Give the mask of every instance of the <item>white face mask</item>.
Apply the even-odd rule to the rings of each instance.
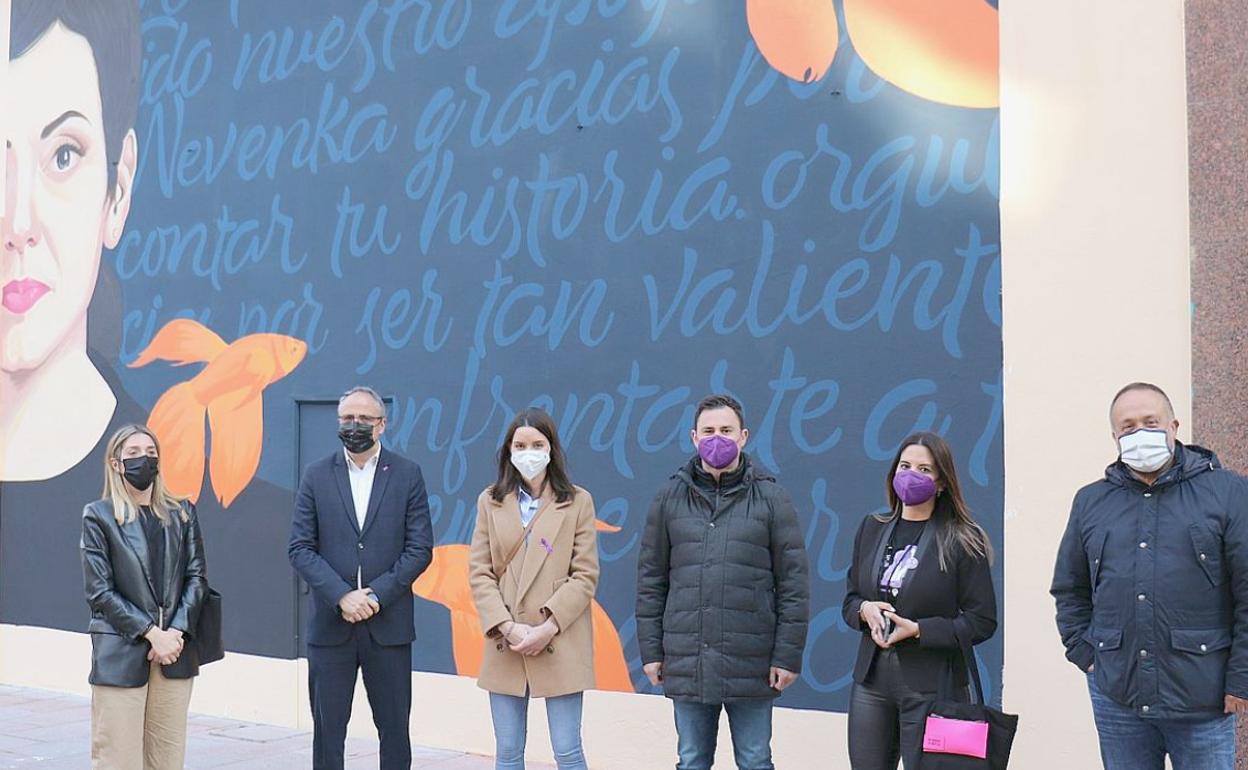
[[[1120,459],[1132,469],[1141,473],[1149,473],[1159,470],[1169,462],[1173,454],[1168,444],[1166,431],[1159,429],[1139,429],[1119,437]]]
[[[526,481],[530,481],[539,475],[548,465],[550,461],[550,454],[545,451],[533,449],[529,450],[513,451],[511,455],[511,464],[519,471]]]

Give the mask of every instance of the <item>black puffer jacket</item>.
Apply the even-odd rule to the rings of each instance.
[[[1248,698],[1248,486],[1243,478],[1221,468],[1213,453],[1199,447],[1177,445],[1174,465],[1150,486],[1141,483],[1121,461],[1108,467],[1105,478],[1081,489],[1075,497],[1069,523],[1061,543],[1051,591],[1057,603],[1057,623],[1070,660],[1084,672],[1093,664],[1097,686],[1108,696],[1146,718],[1213,716],[1222,713],[1224,693]]]
[[[658,494],[649,512],[639,558],[637,631],[643,663],[663,662],[664,691],[669,698],[713,704],[779,695],[767,683],[771,665],[800,673],[809,615],[808,563],[799,522],[790,498],[771,476],[757,469],[744,454],[740,466],[717,481],[703,470],[696,455]]]

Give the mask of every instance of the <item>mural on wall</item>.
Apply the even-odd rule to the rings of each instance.
[[[299,466],[335,447],[331,401],[349,385],[370,383],[391,399],[385,443],[423,465],[437,540],[433,567],[411,587],[419,607],[414,669],[474,676],[481,659],[481,633],[467,586],[466,551],[478,492],[491,481],[496,449],[515,409],[538,404],[557,419],[575,480],[597,500],[602,579],[593,609],[597,679],[604,690],[655,692],[640,672],[633,609],[637,546],[650,497],[689,455],[693,404],[709,391],[730,391],[745,403],[751,454],[789,489],[802,516],[813,573],[812,624],[803,673],[780,705],[844,711],[856,638],[839,619],[845,573],[858,519],[882,508],[885,464],[906,432],[930,427],[948,436],[957,451],[970,502],[1000,549],[1002,512],[996,7],[982,0],[951,0],[940,15],[922,1],[406,0],[192,3],[187,0],[13,0],[8,106],[17,105],[3,222],[0,406],[0,622],[80,630],[86,625],[76,573],[80,507],[100,494],[100,437],[119,422],[149,419],[163,443],[165,473],[177,491],[198,500],[214,584],[225,596],[230,649],[285,658],[298,655],[301,593],[284,551]],[[982,670],[999,685],[1001,637],[980,648]]]

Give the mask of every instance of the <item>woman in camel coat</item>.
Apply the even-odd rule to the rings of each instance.
[[[540,409],[521,410],[510,426],[499,452],[498,480],[481,494],[470,554],[470,584],[486,641],[478,685],[489,692],[497,749],[496,770],[523,770],[529,697],[545,698],[553,750],[559,770],[586,770],[581,741],[582,692],[595,686],[591,607],[599,576],[594,507],[590,493],[569,482],[565,457],[552,419]]]

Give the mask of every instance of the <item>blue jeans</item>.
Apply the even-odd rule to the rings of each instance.
[[[721,708],[727,712],[737,770],[774,770],[770,748],[773,700],[769,698],[758,699],[711,705],[684,701],[674,701],[675,720],[678,737],[678,762],[676,770],[711,770],[716,749]]]
[[[527,730],[528,696],[518,697],[491,692],[489,697],[496,742],[496,770],[523,770]],[[548,723],[554,756],[559,770],[588,770],[581,743],[582,693],[545,698]]]
[[[1235,770],[1235,715],[1205,719],[1143,719],[1132,709],[1121,705],[1103,694],[1096,685],[1094,676],[1088,675],[1088,682],[1103,763],[1106,770],[1163,770],[1165,755],[1169,755],[1174,770]]]

